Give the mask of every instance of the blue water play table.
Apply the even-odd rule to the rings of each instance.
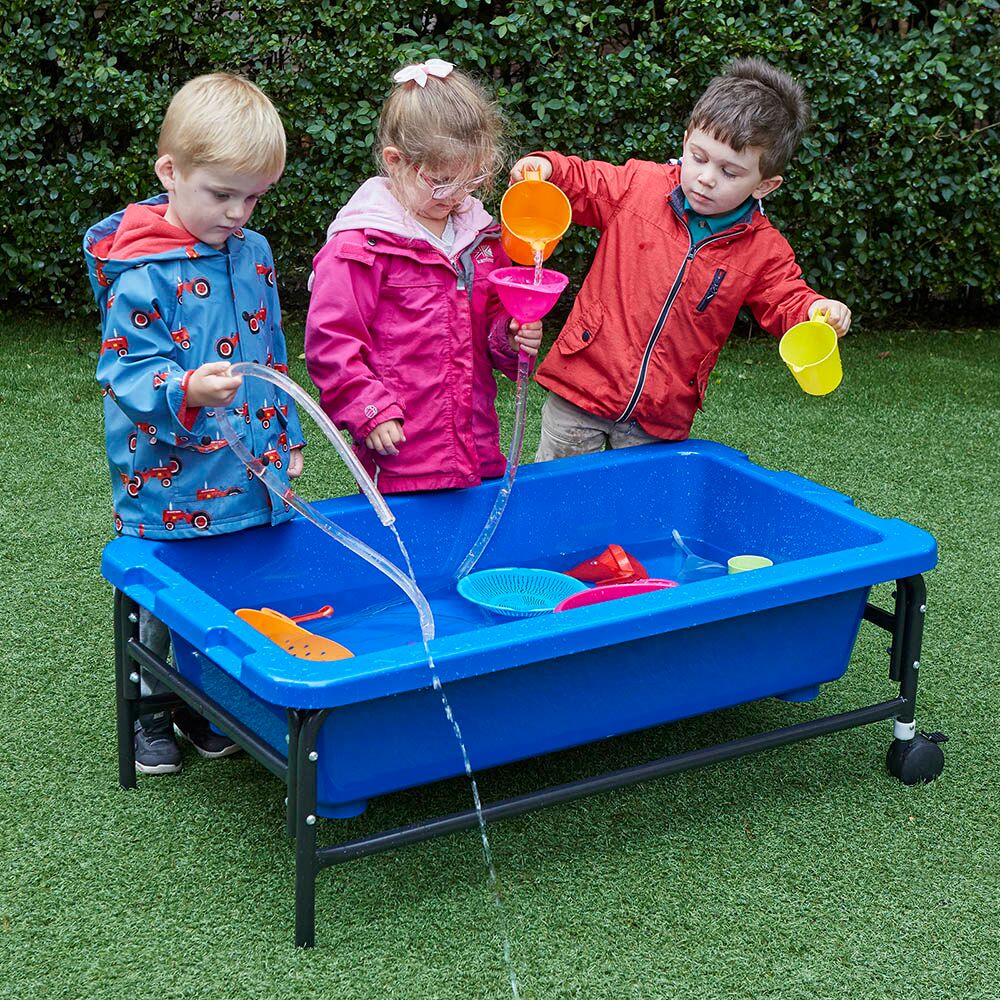
[[[771,696],[803,701],[844,674],[863,618],[893,634],[889,677],[900,685],[898,698],[485,806],[487,821],[632,782],[881,719],[895,720],[889,770],[907,783],[936,776],[944,762],[937,744],[915,731],[914,709],[925,601],[922,575],[937,561],[933,537],[903,521],[880,519],[855,508],[849,498],[789,473],[764,470],[727,447],[700,440],[620,450],[522,468],[503,520],[478,567],[515,566],[565,570],[616,542],[641,561],[652,577],[679,577],[682,555],[670,536],[675,528],[700,554],[720,562],[740,552],[767,555],[775,565],[751,572],[706,578],[644,595],[528,619],[498,618],[456,595],[452,576],[489,513],[497,486],[393,498],[390,504],[437,623],[430,649],[476,770]],[[356,816],[372,797],[463,773],[463,760],[424,654],[416,611],[387,578],[301,518],[280,526],[174,543],[119,537],[106,547],[101,570],[116,589],[119,767],[122,786],[135,786],[131,730],[137,714],[179,698],[201,711],[287,784],[289,829],[297,844],[297,942],[314,943],[314,875],[325,865],[474,825],[475,811],[431,819],[333,847],[317,847],[316,818]],[[334,616],[307,626],[349,647],[355,657],[325,664],[293,658],[234,614],[236,608],[267,606],[292,615],[327,604],[335,606]],[[324,501],[319,508],[346,529],[399,563],[394,541],[361,496]],[[169,666],[138,642],[136,605],[146,607],[171,628],[176,662]],[[176,695],[141,699],[136,665],[162,678]],[[867,603],[871,585],[897,580],[893,612]]]

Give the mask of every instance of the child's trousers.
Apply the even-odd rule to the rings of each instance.
[[[634,420],[620,423],[593,415],[550,391],[543,405],[540,442],[534,460],[539,462],[602,451],[607,447],[620,448],[662,442],[661,438],[650,435]]]
[[[170,644],[170,635],[167,627],[145,608],[140,607],[139,628],[139,641],[153,653],[165,661],[169,662]],[[169,692],[170,689],[155,677],[140,668],[140,690],[142,697]],[[165,712],[158,712],[149,717],[158,719],[165,716]]]

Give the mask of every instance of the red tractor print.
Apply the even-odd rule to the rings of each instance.
[[[228,359],[234,354],[236,345],[239,341],[239,336],[238,332],[234,332],[228,337],[224,337],[219,339],[216,344],[217,353],[224,359]]]
[[[108,261],[108,259],[95,258],[95,270],[98,283],[100,287],[108,287],[112,284],[112,280],[107,277],[104,272],[104,268]]]
[[[146,329],[152,322],[161,318],[160,315],[154,304],[154,308],[152,312],[147,312],[137,309],[132,311],[131,316],[131,323],[138,329]]]
[[[140,422],[136,425],[138,430],[148,435],[150,439],[150,444],[155,444],[157,441],[157,429],[155,425]],[[128,444],[129,450],[134,453],[137,446],[137,433],[134,432],[129,435]]]
[[[117,293],[113,292],[108,296],[106,304],[107,311],[111,309],[115,300]]]
[[[159,480],[163,488],[170,488],[172,481],[172,477],[178,474],[181,468],[181,462],[175,457],[171,456],[166,466],[156,466],[146,470],[137,470],[130,480],[125,481],[126,492],[133,497],[137,497],[142,486],[151,479]]]
[[[180,281],[177,285],[177,298],[178,302],[182,301],[183,292],[190,291],[198,298],[207,298],[210,293],[210,283],[203,277],[198,277],[188,281]]]
[[[121,533],[123,527],[123,523],[122,519],[118,513],[114,512],[113,518],[114,528],[117,533]]]
[[[213,488],[206,487],[196,491],[196,500],[207,500],[227,497],[233,495],[238,495],[245,492],[242,488],[233,486],[225,489]]]
[[[122,336],[115,336],[104,340],[101,345],[100,356],[107,350],[115,351],[119,356],[124,357],[128,352],[128,341],[126,337]]]
[[[190,348],[190,336],[188,330],[183,326],[175,330],[170,332],[170,336],[175,343],[179,345],[182,349],[187,350]]]
[[[276,469],[281,469],[283,464],[279,453],[276,449],[272,448],[266,451],[260,456],[260,460],[264,465],[273,464]]]
[[[251,420],[248,403],[244,402],[241,407],[233,409],[233,413],[237,416],[243,416],[245,423],[249,424]]]
[[[262,406],[255,412],[261,423],[261,426],[265,429],[269,428],[271,421],[276,415],[277,411],[274,406]]]
[[[275,283],[273,267],[258,263],[256,266],[256,270],[257,274],[263,276],[267,285],[274,287]]]
[[[256,313],[252,314],[246,311],[242,312],[243,319],[247,322],[250,332],[255,334],[260,331],[262,323],[266,319],[267,311],[266,307],[261,306]]]
[[[106,384],[101,386],[101,395],[109,397],[113,400],[115,400],[116,396],[110,384]]]
[[[281,432],[278,437],[277,442],[279,446],[286,454],[289,450],[288,439],[286,432]]]
[[[210,524],[210,516],[204,511],[187,512],[170,508],[162,511],[163,523],[167,531],[173,531],[178,523],[188,523],[198,530],[207,530]]]
[[[191,446],[197,453],[205,454],[213,452],[225,447],[228,442],[224,437],[220,439],[202,439],[203,443],[195,444]]]
[[[279,363],[274,362],[272,353],[268,352],[264,363],[266,367],[270,367],[275,371],[284,374],[288,374],[288,368],[287,364]]]
[[[153,388],[156,389],[161,387],[169,382],[169,370],[165,370],[153,374],[152,381]]]

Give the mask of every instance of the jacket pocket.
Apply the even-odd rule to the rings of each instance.
[[[567,356],[575,354],[591,346],[599,335],[603,319],[603,310],[600,303],[589,304],[585,313],[581,311],[579,316],[573,317],[562,332],[556,342],[557,347],[562,355]]]
[[[696,312],[704,313],[717,294],[727,272],[721,268],[716,270],[708,288],[696,307]]]
[[[695,378],[695,383],[698,396],[698,405],[699,409],[703,409],[705,396],[707,392],[709,377],[718,359],[722,348],[716,348],[704,356],[699,364]]]

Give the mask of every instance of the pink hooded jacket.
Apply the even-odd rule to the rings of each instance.
[[[506,461],[499,447],[499,424],[495,409],[494,368],[516,378],[517,356],[506,338],[510,317],[503,309],[487,274],[510,263],[499,242],[499,228],[477,199],[470,197],[468,210],[452,215],[456,238],[451,259],[430,244],[393,195],[384,177],[366,180],[329,226],[327,245],[315,256],[311,298],[304,335],[308,372],[319,389],[323,410],[353,437],[356,453],[383,493],[471,486],[504,473]],[[364,446],[364,439],[380,422],[402,419],[406,438],[395,456],[382,456]]]

